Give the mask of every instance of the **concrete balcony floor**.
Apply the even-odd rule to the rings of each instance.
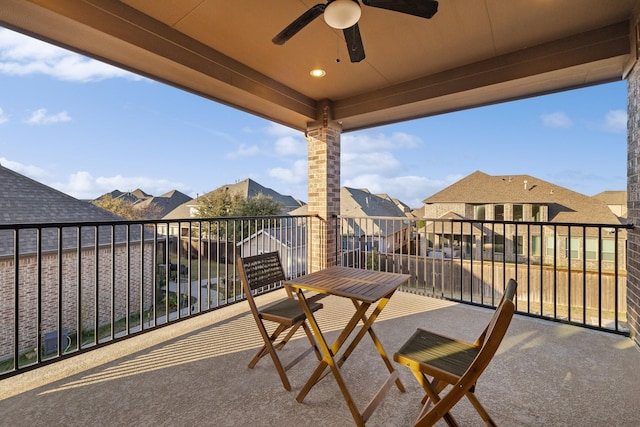
[[[0,424],[10,426],[70,426],[90,425],[113,426],[131,425],[146,426],[342,426],[355,425],[333,377],[329,375],[313,388],[302,404],[294,399],[317,363],[312,355],[287,372],[294,391],[285,391],[269,358],[262,359],[252,371],[246,366],[260,344],[260,337],[244,302],[0,381]],[[637,426],[640,422],[638,407],[640,392],[640,352],[627,338],[515,315],[501,348],[479,381],[476,393],[499,426]],[[493,311],[405,293],[397,292],[377,321],[375,329],[390,357],[418,326],[473,341],[488,321]],[[363,408],[384,380],[386,370],[370,339],[366,337],[344,366],[345,380],[358,406]],[[407,392],[402,394],[394,386],[369,420],[367,426],[411,426],[419,411],[422,392],[409,370],[396,364]],[[348,300],[328,296],[323,301],[325,307],[318,315],[320,326],[332,339],[354,310]],[[462,426],[483,425],[468,401],[464,400],[452,411]],[[296,339],[283,350],[280,357],[284,361],[306,345],[306,339]],[[284,295],[283,290],[257,298],[262,303]]]

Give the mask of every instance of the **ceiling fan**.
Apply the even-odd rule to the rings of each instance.
[[[321,3],[315,5],[302,14],[272,39],[273,44],[282,45],[317,17],[323,14],[327,24],[336,29],[342,29],[348,50],[351,62],[359,62],[365,58],[364,48],[362,42],[358,25],[361,12],[358,0],[328,0],[326,4]],[[434,16],[438,9],[438,1],[432,0],[361,0],[364,5],[412,15],[428,19]]]

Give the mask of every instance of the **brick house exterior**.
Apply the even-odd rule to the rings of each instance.
[[[465,227],[455,224],[451,230],[442,230],[442,226],[437,223],[427,223],[420,234],[429,236],[431,244],[456,248],[462,257],[503,259],[525,261],[521,254],[530,253],[532,262],[540,264],[554,264],[567,267],[569,260],[566,254],[572,250],[577,256],[571,256],[571,267],[581,268],[585,261],[587,268],[598,268],[600,260],[605,269],[626,269],[626,230],[621,230],[617,240],[613,232],[598,236],[598,230],[562,226],[566,223],[587,224],[606,224],[621,225],[623,220],[615,214],[603,200],[578,193],[529,175],[493,176],[477,171],[423,201],[424,205],[419,214],[425,218],[435,218],[448,219],[454,217],[477,220],[472,231],[470,226]],[[435,242],[439,235],[455,235],[456,242]],[[582,254],[583,242],[589,247],[595,244],[593,253]],[[494,226],[480,221],[507,221],[505,226]],[[517,225],[520,221],[537,223],[527,228]],[[597,248],[599,239],[603,254],[598,254]],[[614,257],[616,241],[618,258]],[[479,236],[484,236],[484,241],[478,242]],[[469,253],[473,246],[475,253]]]
[[[18,325],[18,353],[37,348],[38,330],[42,336],[57,331],[59,319],[61,328],[71,333],[95,329],[96,323],[103,325],[122,318],[136,310],[131,307],[149,308],[152,304],[154,271],[153,264],[154,252],[153,243],[146,243],[141,254],[141,226],[132,225],[127,232],[126,225],[100,226],[100,222],[115,222],[123,219],[87,202],[81,201],[0,166],[0,179],[4,190],[0,195],[2,210],[0,236],[0,283],[3,295],[0,306],[0,359],[13,356],[14,349],[14,326]],[[20,230],[16,254],[13,224],[34,224],[34,228]],[[89,221],[95,224],[81,229],[79,237],[78,226],[61,226],[69,222],[79,223]],[[141,258],[144,271],[140,271]],[[38,307],[55,307],[48,310]],[[48,224],[42,228],[36,224]]]

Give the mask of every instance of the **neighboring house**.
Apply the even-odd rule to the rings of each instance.
[[[114,223],[123,219],[86,201],[81,201],[4,167],[0,166],[0,224],[8,227],[0,231],[0,285],[3,296],[0,300],[0,330],[8,331],[18,324],[19,352],[32,349],[36,346],[38,326],[42,334],[57,331],[58,310],[38,312],[38,290],[42,307],[58,307],[63,329],[70,331],[95,329],[96,294],[100,310],[98,321],[102,324],[126,315],[127,304],[139,304],[141,291],[145,294],[144,306],[148,307],[153,303],[148,297],[152,295],[153,271],[153,245],[145,246],[144,283],[140,283],[141,272],[138,262],[128,266],[127,258],[141,256],[140,227],[131,227],[128,234],[125,227],[93,226],[79,228],[74,225],[63,227],[63,223],[102,222]],[[0,334],[0,359],[13,354],[12,334]],[[18,224],[44,224],[49,224],[43,228],[23,229],[19,234],[19,253],[15,253],[14,231],[10,226]],[[126,295],[129,288],[129,302],[120,296]],[[82,296],[82,308],[78,306],[80,292]],[[117,297],[111,301],[111,288]],[[96,227],[99,235],[96,243]],[[82,247],[78,251],[78,239]],[[114,258],[117,265],[111,266]],[[80,264],[83,271],[77,272]],[[63,306],[58,306],[59,297]],[[17,288],[18,301],[15,300]],[[77,324],[79,316],[81,324]],[[40,325],[34,320],[39,319]]]
[[[95,199],[95,201],[101,200],[107,197],[124,201],[131,203],[135,203],[153,196],[146,193],[140,189],[136,189],[135,191],[131,192],[123,192],[117,189],[107,193],[106,193]]]
[[[348,251],[355,250],[387,252],[407,252],[406,244],[410,241],[410,232],[409,221],[399,223],[398,219],[406,219],[414,217],[407,205],[385,194],[379,195],[374,194],[365,189],[357,189],[346,187],[341,187],[340,202],[340,213],[343,217],[341,225],[343,250]],[[305,206],[289,213],[293,215],[306,215],[309,209]]]
[[[621,218],[627,218],[627,191],[604,191],[593,196],[593,198],[600,200],[606,203],[609,208],[616,215]]]
[[[158,208],[159,212],[158,218],[149,218],[152,219],[160,219],[175,209],[179,206],[192,200],[191,197],[177,190],[173,190],[158,196],[152,196],[138,202],[134,206],[144,208],[152,204]]]
[[[191,197],[177,190],[173,190],[158,196],[154,196],[147,193],[140,189],[130,192],[123,192],[116,190],[101,196],[94,200],[98,201],[108,196],[117,200],[122,200],[133,204],[137,208],[146,208],[151,205],[155,205],[157,210],[157,217],[146,219],[161,219],[179,206],[192,200]]]
[[[304,203],[288,195],[283,195],[272,189],[263,186],[251,179],[247,179],[235,184],[227,184],[217,188],[203,195],[203,197],[221,189],[228,191],[233,195],[239,194],[243,197],[249,199],[261,195],[270,198],[279,203],[282,207],[282,213],[285,214],[304,205]],[[162,219],[172,220],[198,218],[198,198],[196,198],[181,204],[171,211],[166,214]],[[170,229],[168,231],[170,235],[177,235],[179,226],[177,223],[169,224]],[[180,235],[184,236],[189,234],[189,229],[185,227],[180,230]]]
[[[237,244],[241,256],[255,255],[274,251],[278,251],[287,278],[294,277],[306,273],[306,258],[307,254],[306,247],[306,228],[289,225],[287,226],[272,228],[263,228]]]
[[[596,266],[599,260],[613,268],[616,241],[613,235],[604,235],[599,242],[597,230],[588,228],[585,234],[582,227],[570,227],[565,224],[605,224],[620,225],[621,221],[605,202],[596,198],[587,196],[528,175],[493,176],[477,171],[423,201],[422,216],[426,219],[451,219],[456,217],[478,221],[473,227],[461,228],[459,223],[449,222],[449,229],[444,230],[444,221],[429,221],[418,231],[422,238],[421,252],[448,249],[450,256],[455,256],[456,252],[464,257],[473,251],[474,259],[494,257],[498,259],[523,260],[522,255],[531,253],[530,261],[538,263],[555,262],[566,266],[568,257],[580,267],[584,256],[588,267]],[[618,261],[623,263],[626,258],[625,238],[618,246]],[[494,226],[483,221],[506,221],[505,226]],[[516,223],[522,221],[537,223],[526,229]],[[623,229],[620,234],[627,237]]]

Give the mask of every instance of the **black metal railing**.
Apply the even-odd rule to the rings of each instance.
[[[287,277],[304,275],[312,255],[310,238],[312,227],[325,228],[315,216],[276,216],[120,222],[0,225],[0,281],[3,291],[0,307],[0,379],[244,300],[234,258],[278,250]],[[597,224],[554,224],[530,222],[338,217],[336,230],[338,234],[337,263],[359,268],[410,273],[412,278],[403,291],[485,306],[495,306],[508,278],[518,279],[517,310],[522,314],[628,335],[626,321],[626,234],[630,226]]]
[[[554,223],[515,221],[482,221],[458,219],[412,219],[392,217],[338,217],[338,234],[342,238],[339,263],[360,268],[409,273],[413,276],[404,291],[485,306],[495,306],[509,278],[518,280],[517,309],[519,313],[624,335],[628,335],[626,303],[626,237],[631,225]]]
[[[312,223],[312,216],[275,216],[176,220],[166,221],[124,221],[113,223],[80,223],[0,225],[0,282],[4,291],[0,303],[0,378],[4,377],[114,342],[124,338],[228,305],[244,299],[235,264],[236,257],[271,251],[279,251],[287,276],[292,277],[305,274],[308,256],[306,238]]]

